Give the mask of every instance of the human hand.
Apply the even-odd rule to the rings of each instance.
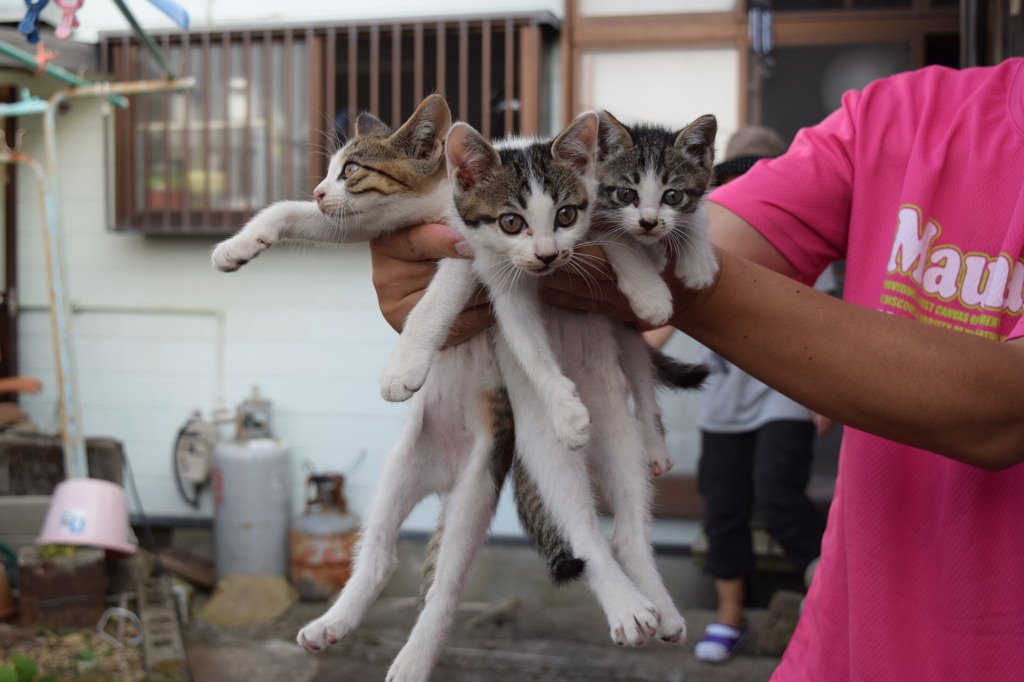
[[[381,311],[387,322],[400,333],[409,314],[424,294],[436,271],[437,261],[442,258],[466,258],[472,255],[470,247],[457,232],[441,224],[424,224],[386,235],[370,243],[373,281]],[[453,345],[461,342],[494,323],[489,303],[480,290],[469,297],[470,305],[456,319],[445,345]]]
[[[596,246],[587,246],[576,249],[571,262],[541,279],[539,293],[541,299],[550,304],[569,309],[603,314],[617,320],[642,324],[645,329],[651,328],[638,319],[631,309],[628,300],[619,290],[616,283],[616,277],[601,248]]]

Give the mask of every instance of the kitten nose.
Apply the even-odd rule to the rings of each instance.
[[[317,203],[320,203],[325,196],[325,192],[319,190],[314,193],[314,198]]]
[[[650,231],[654,229],[657,225],[657,221],[640,220],[639,225],[646,231]]]
[[[557,252],[549,255],[543,256],[535,254],[538,259],[539,260],[546,265],[547,265],[554,261],[557,256]]]

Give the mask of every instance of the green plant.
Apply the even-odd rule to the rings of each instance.
[[[36,680],[38,669],[34,661],[26,657],[17,655],[13,655],[9,658],[14,667],[0,666],[0,682],[57,682],[54,677],[49,676]]]

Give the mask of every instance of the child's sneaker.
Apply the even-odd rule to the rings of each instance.
[[[706,626],[704,639],[696,644],[695,655],[697,659],[706,662],[722,662],[726,660],[734,653],[746,634],[746,629],[737,629],[730,626],[718,623],[714,623]]]

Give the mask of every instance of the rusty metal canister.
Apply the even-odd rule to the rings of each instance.
[[[359,521],[356,515],[348,512],[343,492],[344,476],[337,474],[314,474],[307,479],[307,508],[305,514],[294,521],[290,531],[290,578],[304,600],[325,600],[342,588],[350,576],[354,546],[358,535]]]

